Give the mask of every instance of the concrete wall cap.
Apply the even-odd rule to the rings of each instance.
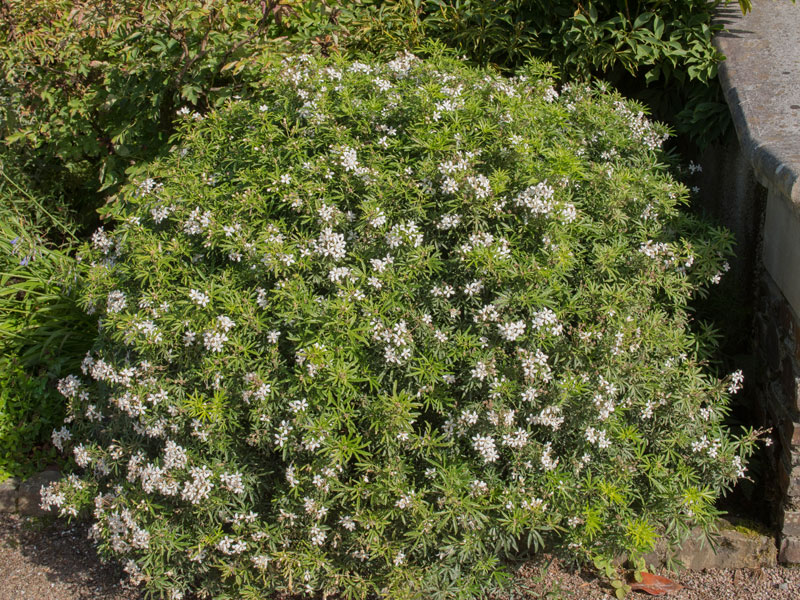
[[[743,151],[748,158],[760,183],[766,187],[775,189],[788,198],[800,209],[800,51],[800,5],[782,1],[773,3],[756,3],[750,13],[743,15],[735,2],[721,7],[717,11],[716,22],[725,26],[725,30],[715,36],[714,45],[728,58],[719,65],[719,76],[724,94],[731,111],[735,128]]]

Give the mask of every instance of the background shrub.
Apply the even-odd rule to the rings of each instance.
[[[259,78],[260,68],[254,66],[286,45],[284,18],[291,12],[288,6],[273,0],[263,2],[180,0],[160,0],[155,2],[84,0],[37,0],[33,2],[10,0],[0,6],[0,60],[5,78],[0,87],[0,131],[19,153],[39,149],[45,159],[70,171],[90,168],[91,177],[107,188],[121,182],[130,163],[155,157],[169,137],[176,111],[184,107],[202,112],[221,105],[228,98],[243,93],[249,83]],[[327,17],[320,11],[318,22]]]
[[[53,432],[53,442],[73,458],[78,472],[46,491],[44,504],[70,515],[91,507],[101,550],[122,558],[132,579],[158,595],[179,598],[191,589],[216,598],[259,598],[273,591],[340,593],[344,597],[469,598],[505,580],[502,559],[530,548],[567,548],[574,557],[603,561],[623,550],[635,557],[651,548],[660,530],[673,542],[695,525],[712,526],[715,498],[741,477],[756,435],[733,436],[722,424],[729,395],[741,385],[738,373],[724,382],[707,374],[697,352],[704,340],[692,331],[686,302],[722,276],[730,236],[678,210],[688,191],[670,177],[660,150],[666,130],[604,86],[567,85],[557,92],[547,66],[532,62],[513,80],[439,56],[426,61],[404,54],[385,64],[297,58],[264,73],[264,96],[254,103],[232,100],[220,111],[186,116],[169,155],[142,169],[112,208],[115,228],[98,230],[80,258],[89,265],[82,304],[102,318],[97,343],[77,373],[58,383],[69,404],[65,426]]]
[[[339,19],[350,35],[349,46],[393,53],[398,47],[414,50],[414,45],[429,37],[439,40],[481,65],[491,64],[512,72],[533,57],[550,61],[565,79],[600,77],[610,82],[626,94],[645,102],[680,132],[702,146],[720,139],[730,125],[729,112],[716,79],[718,65],[725,58],[712,46],[712,36],[724,28],[714,17],[723,1],[685,0],[666,2],[659,0],[602,0],[545,2],[537,0],[399,0],[395,2],[364,0],[342,10]],[[750,10],[751,2],[744,0],[737,3],[742,11]]]

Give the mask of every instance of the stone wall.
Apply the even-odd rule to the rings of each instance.
[[[717,36],[715,44],[728,59],[720,67],[720,80],[732,115],[738,140],[738,148],[711,159],[712,165],[730,155],[727,172],[736,180],[759,182],[730,187],[724,200],[710,196],[709,207],[734,231],[740,244],[741,283],[754,291],[751,351],[755,357],[755,411],[761,423],[773,428],[768,468],[774,476],[775,485],[764,491],[763,504],[776,527],[780,561],[800,564],[800,49],[800,6],[787,3],[759,3],[745,17],[731,7],[720,9],[719,18],[728,31]],[[741,215],[749,215],[751,223],[742,222]]]
[[[772,519],[778,528],[779,558],[782,562],[800,563],[800,317],[767,268],[762,268],[759,273],[754,330],[753,350],[758,358],[757,396],[761,422],[773,427],[773,446],[770,453],[770,467],[776,479],[778,497],[771,499]],[[763,246],[765,250],[770,246],[770,221],[765,219],[764,239]],[[800,236],[800,222],[796,233]]]

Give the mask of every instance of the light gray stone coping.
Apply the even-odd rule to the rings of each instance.
[[[717,10],[717,21],[725,25],[726,30],[716,35],[714,45],[728,58],[720,65],[719,76],[743,152],[748,158],[760,183],[791,200],[796,210],[800,211],[800,4],[794,4],[788,0],[767,1],[757,0],[749,14],[742,15],[737,3],[733,2]]]

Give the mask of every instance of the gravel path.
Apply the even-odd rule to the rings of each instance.
[[[122,585],[125,574],[115,565],[101,563],[87,537],[88,524],[67,524],[0,514],[0,600],[143,600],[141,592]],[[679,592],[661,597],[673,600],[800,600],[800,568],[778,568],[763,569],[721,570],[675,574],[662,573],[686,587]],[[558,561],[545,555],[527,563],[522,567],[511,591],[493,596],[493,600],[613,600],[613,591],[589,572],[573,573]],[[629,600],[641,600],[654,597],[641,593],[633,593]]]
[[[777,567],[765,569],[730,569],[708,570],[698,572],[684,571],[678,574],[662,571],[657,574],[668,577],[684,586],[679,592],[657,597],[674,600],[800,600],[800,568]],[[521,597],[530,600],[539,598],[573,600],[615,600],[613,590],[588,572],[576,574],[564,568],[557,559],[551,561],[545,556],[526,564],[520,571],[520,576],[515,585],[520,590],[505,596],[498,596],[497,600]],[[656,597],[640,592],[634,592],[628,597],[632,600],[643,600]]]

